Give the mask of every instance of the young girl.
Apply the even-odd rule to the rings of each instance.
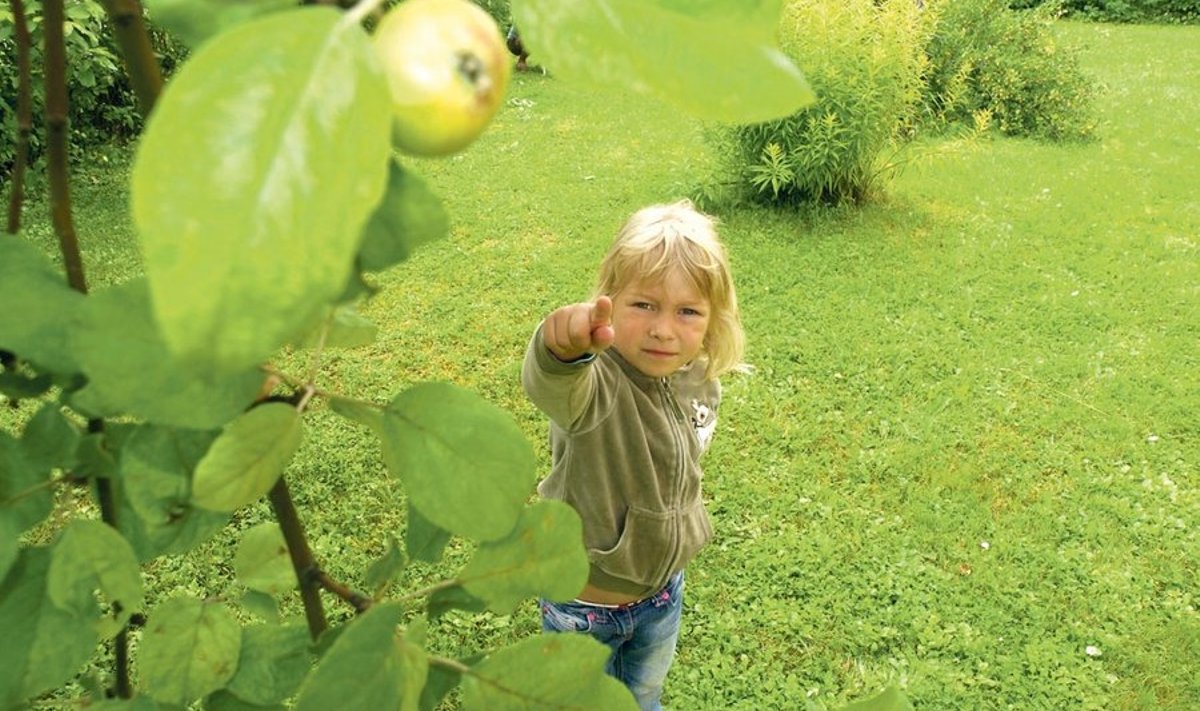
[[[680,625],[684,567],[713,535],[701,496],[699,460],[713,436],[720,396],[719,375],[739,367],[743,350],[743,333],[727,257],[717,237],[714,220],[684,201],[640,209],[623,227],[601,265],[594,299],[554,310],[537,329],[525,356],[522,381],[530,398],[551,420],[552,471],[539,487],[541,496],[566,501],[580,514],[590,565],[589,581],[573,603],[541,602],[543,629],[548,632],[585,632],[613,649],[607,672],[628,685],[644,711],[658,710],[664,680],[673,658]]]

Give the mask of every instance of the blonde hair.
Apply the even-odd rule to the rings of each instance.
[[[643,281],[660,281],[676,270],[690,280],[693,286],[708,299],[711,310],[708,327],[702,346],[706,363],[705,378],[712,380],[732,370],[747,370],[742,361],[744,350],[744,334],[727,254],[718,237],[715,219],[696,210],[691,201],[685,199],[671,204],[652,205],[635,212],[622,227],[600,266],[595,295],[615,296],[631,284]]]

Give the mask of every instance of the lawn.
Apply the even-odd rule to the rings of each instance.
[[[923,144],[883,199],[865,206],[782,211],[714,206],[734,265],[755,373],[727,380],[720,432],[706,461],[706,495],[717,532],[715,542],[690,566],[682,645],[667,688],[666,705],[681,710],[833,708],[897,682],[920,709],[1199,709],[1200,483],[1200,181],[1200,29],[1069,24],[1061,34],[1085,48],[1085,67],[1101,84],[1099,140],[1066,146],[999,138],[969,143]],[[708,177],[710,161],[699,126],[670,108],[631,96],[592,93],[535,73],[517,75],[505,108],[488,134],[460,158],[416,164],[454,215],[452,235],[381,278],[382,292],[362,310],[381,327],[376,344],[330,356],[323,386],[382,401],[412,382],[435,379],[463,383],[515,414],[546,468],[545,421],[524,398],[518,380],[520,357],[537,320],[555,306],[587,297],[595,266],[620,222],[637,206],[690,194]],[[366,434],[318,409],[313,415],[321,430],[307,441],[290,474],[315,549],[335,576],[355,583],[403,523],[403,493],[384,471]],[[117,283],[140,270],[124,206],[128,153],[112,150],[76,171],[77,221],[93,283]],[[236,538],[231,532],[189,558],[164,560],[147,571],[155,600],[179,585],[202,594],[238,596],[226,562]],[[430,629],[434,647],[463,656],[538,629],[532,603],[512,617],[447,616]],[[409,568],[404,586],[451,574],[468,553],[460,545],[443,568]],[[263,519],[265,505],[237,516],[238,531]],[[44,227],[30,225],[29,236],[52,248]],[[45,207],[34,203],[26,222],[38,221]]]

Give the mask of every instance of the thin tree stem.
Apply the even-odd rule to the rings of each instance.
[[[143,17],[142,7],[138,0],[102,0],[107,14],[114,27],[114,35],[124,60],[126,71],[135,94],[143,117],[148,117],[162,89],[163,82],[160,68]]]
[[[126,625],[116,636],[113,641],[115,662],[115,696],[126,699],[133,697],[133,686],[130,673],[129,656],[128,629]],[[96,477],[97,496],[103,521],[112,528],[118,530],[118,508],[111,480],[106,477]],[[87,424],[88,432],[94,434],[104,432],[104,422],[99,419],[90,419]],[[113,615],[119,615],[121,611],[119,603],[114,605]]]
[[[0,506],[7,507],[12,506],[23,499],[34,494],[46,489],[50,489],[59,484],[63,483],[64,478],[48,479],[39,483],[17,492],[6,499],[0,500]]]
[[[321,583],[312,572],[318,570],[314,556],[306,538],[303,526],[287,485],[285,478],[281,476],[270,491],[269,498],[286,543],[300,589],[300,593],[311,638],[315,640],[329,628],[320,596]]]
[[[311,573],[312,577],[326,590],[335,595],[353,607],[357,613],[362,613],[369,609],[374,602],[372,598],[345,585],[333,579],[324,571],[318,568]]]
[[[66,82],[66,60],[64,36],[64,13],[63,0],[45,0],[44,7],[46,110],[47,141],[48,147],[51,219],[60,244],[70,286],[81,293],[87,293],[86,279],[71,212],[68,159],[68,104]]]
[[[396,601],[403,602],[429,596],[442,590],[452,588],[462,583],[455,579],[450,579],[439,582],[422,589],[414,591],[397,598]]]
[[[448,669],[462,675],[470,673],[472,668],[456,660],[436,655],[429,655],[429,662],[431,665],[438,666]]]
[[[23,0],[9,0],[14,22],[14,36],[16,44],[18,76],[16,153],[11,176],[11,190],[8,209],[7,232],[14,235],[20,230],[21,216],[24,199],[24,178],[28,160],[30,136],[32,132],[31,72],[30,63],[31,40],[26,20]]]

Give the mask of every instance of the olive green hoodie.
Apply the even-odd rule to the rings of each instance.
[[[590,566],[589,583],[602,589],[644,598],[656,592],[711,539],[712,530],[700,495],[702,472],[698,462],[714,431],[720,394],[719,381],[704,379],[704,363],[696,362],[665,379],[644,375],[611,348],[597,356],[570,363],[560,362],[545,348],[540,325],[527,349],[522,380],[529,397],[550,419],[551,473],[538,487],[542,497],[566,501],[580,514]]]

